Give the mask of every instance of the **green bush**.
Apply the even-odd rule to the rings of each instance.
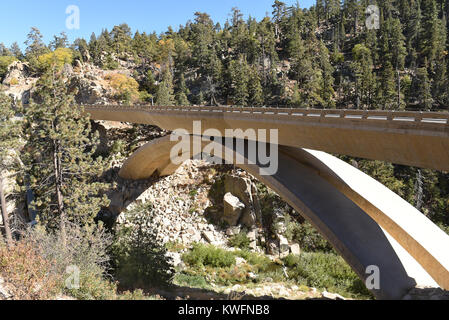
[[[310,223],[306,222],[301,224],[292,220],[289,216],[286,219],[286,236],[290,241],[297,242],[304,251],[311,252],[321,251],[322,252],[334,252],[334,249],[332,247]]]
[[[182,257],[183,261],[189,265],[194,266],[200,266],[223,267],[229,267],[235,264],[235,257],[233,253],[224,250],[220,248],[217,248],[211,245],[196,244],[190,252],[186,253]]]
[[[119,68],[120,66],[121,65],[117,62],[119,61],[114,60],[112,56],[110,55],[109,54],[106,58],[106,62],[105,60],[102,64],[102,69],[107,70],[115,70]]]
[[[294,279],[300,284],[342,294],[342,295],[356,297],[371,297],[371,295],[362,282],[346,262],[339,256],[333,253],[309,253],[305,252],[298,256],[290,255],[285,258],[284,262],[288,270],[289,277]]]
[[[206,289],[210,288],[210,286],[204,277],[205,276],[199,275],[192,275],[184,273],[180,273],[176,274],[173,281],[175,285],[181,286],[197,288]]]
[[[249,249],[250,242],[251,242],[249,238],[247,236],[246,232],[241,232],[238,234],[234,235],[229,238],[228,242],[229,246],[236,248],[245,249]]]
[[[265,272],[270,270],[271,269],[276,269],[276,267],[272,261],[266,256],[261,254],[254,253],[248,250],[237,250],[239,251],[235,251],[235,255],[240,257],[246,260],[248,264],[254,267],[255,267],[257,272]]]

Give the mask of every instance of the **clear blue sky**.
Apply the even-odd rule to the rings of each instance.
[[[44,36],[44,40],[47,44],[55,34],[65,31],[71,41],[78,37],[89,39],[92,32],[99,34],[104,27],[110,29],[115,25],[126,22],[132,28],[133,32],[137,30],[149,33],[155,31],[159,34],[171,26],[176,30],[180,24],[185,24],[189,19],[193,20],[193,15],[196,11],[207,12],[215,22],[224,23],[228,17],[232,7],[238,7],[247,18],[249,14],[258,19],[263,18],[268,12],[271,16],[273,0],[124,0],[16,0],[8,1],[2,0],[0,6],[0,41],[9,47],[16,40],[23,49],[26,36],[32,26],[38,27]],[[66,8],[70,5],[77,5],[80,9],[80,30],[68,30],[65,25],[66,17]],[[316,0],[299,0],[300,7],[309,7],[314,4]],[[297,0],[283,0],[289,5],[296,4]]]

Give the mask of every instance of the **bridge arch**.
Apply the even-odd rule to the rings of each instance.
[[[348,263],[363,281],[370,275],[365,272],[369,266],[376,265],[380,271],[380,288],[371,290],[378,299],[400,299],[408,290],[417,285],[449,287],[449,257],[446,249],[449,243],[449,237],[422,214],[395,194],[358,170],[336,158],[322,152],[281,146],[279,153],[279,170],[275,175],[269,176],[260,175],[259,164],[242,164],[238,166],[250,173],[275,191],[296,210],[302,213],[331,244]],[[120,172],[121,177],[135,180],[148,178],[156,171],[162,176],[171,174],[179,167],[170,161],[170,151],[177,142],[172,142],[168,136],[150,142],[135,152],[125,163]],[[381,194],[373,195],[366,192],[370,187]],[[238,151],[223,147],[235,157]],[[189,152],[188,157],[196,156],[190,148],[186,148]],[[224,139],[215,143],[229,146]],[[395,213],[400,208],[402,216]],[[386,201],[393,204],[390,208]],[[358,186],[362,182],[363,188]]]

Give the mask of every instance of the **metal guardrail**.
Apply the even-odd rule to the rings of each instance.
[[[123,110],[162,112],[200,112],[223,113],[234,113],[258,115],[286,116],[302,118],[341,119],[355,120],[394,121],[426,123],[440,124],[449,126],[449,113],[429,112],[397,111],[368,110],[326,109],[309,109],[287,108],[255,107],[242,107],[222,106],[218,107],[200,106],[175,106],[117,105],[84,105],[84,108]]]

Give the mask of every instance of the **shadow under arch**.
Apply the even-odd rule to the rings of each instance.
[[[276,174],[269,176],[260,174],[263,166],[258,163],[248,163],[248,142],[244,141],[245,151],[235,150],[235,143],[230,144],[229,138],[211,138],[215,141],[202,141],[203,146],[213,143],[218,148],[223,148],[225,154],[231,155],[234,160],[238,153],[246,159],[246,163],[236,165],[257,178],[276,192],[296,210],[302,214],[332,245],[364,282],[371,276],[367,272],[367,268],[371,266],[378,266],[380,287],[369,289],[378,299],[400,299],[412,288],[418,284],[423,285],[438,286],[423,268],[402,246],[371,217],[327,179],[320,170],[318,166],[313,166],[313,158],[306,150],[300,149],[296,154],[289,148],[280,147],[278,157],[278,169]],[[156,172],[162,176],[171,174],[181,165],[173,163],[170,159],[171,151],[175,145],[179,145],[180,141],[170,141],[170,137],[166,136],[148,143],[135,152],[125,163],[120,172],[121,178],[137,180],[148,178]],[[190,148],[193,144],[193,137],[189,136],[184,141],[186,151],[183,155],[186,159],[199,155]],[[225,147],[233,144],[234,150]]]

